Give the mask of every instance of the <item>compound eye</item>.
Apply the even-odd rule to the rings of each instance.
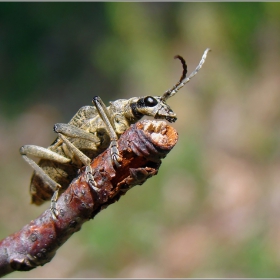
[[[147,97],[146,96],[144,100],[145,106],[152,107],[158,104],[157,100],[154,98],[150,96]]]

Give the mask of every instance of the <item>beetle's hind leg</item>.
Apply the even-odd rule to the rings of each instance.
[[[39,158],[57,162],[62,163],[62,164],[69,163],[71,160],[52,151],[48,149],[39,146],[31,145],[25,145],[20,148],[20,153],[25,161],[34,169],[36,173],[43,181],[47,183],[54,193],[51,199],[51,209],[52,215],[55,220],[58,215],[58,211],[56,209],[56,203],[59,193],[60,188],[61,190],[61,185],[53,180],[37,163],[28,157],[29,156],[39,157]]]

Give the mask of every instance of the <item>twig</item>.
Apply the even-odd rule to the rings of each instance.
[[[96,214],[109,205],[115,202],[133,186],[142,184],[151,176],[156,175],[161,164],[161,159],[164,158],[177,142],[178,135],[174,128],[161,121],[150,120],[150,121],[144,120],[130,127],[120,138],[118,142],[119,151],[122,157],[122,162],[121,167],[116,170],[112,167],[109,150],[107,150],[94,159],[91,165],[94,172],[94,178],[100,191],[96,192],[90,187],[86,181],[86,176],[83,167],[80,171],[80,174],[74,179],[66,190],[60,196],[57,202],[57,208],[59,212],[57,220],[54,220],[50,210],[48,209],[41,215],[26,225],[19,231],[0,241],[0,277],[17,270],[20,271],[27,271],[43,265],[51,261],[55,254],[57,249],[74,233],[80,230],[83,223],[95,217]]]

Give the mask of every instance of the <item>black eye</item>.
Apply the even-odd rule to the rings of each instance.
[[[150,96],[147,97],[146,96],[144,100],[145,106],[152,107],[158,104],[157,100],[154,98]]]

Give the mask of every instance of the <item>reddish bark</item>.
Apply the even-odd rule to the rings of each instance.
[[[50,261],[54,256],[58,248],[75,232],[79,230],[84,222],[93,218],[96,214],[109,205],[115,202],[133,186],[142,184],[150,177],[157,174],[161,161],[176,144],[178,137],[177,133],[172,127],[161,121],[149,121],[145,120],[131,126],[120,138],[118,142],[119,149],[123,160],[121,167],[116,170],[112,167],[110,159],[110,151],[107,150],[94,159],[91,165],[94,171],[94,178],[101,192],[96,192],[87,184],[84,168],[81,169],[78,177],[73,180],[65,192],[60,195],[57,204],[57,208],[59,212],[57,220],[53,220],[50,210],[46,210],[43,214],[26,225],[19,231],[0,241],[0,277],[16,270],[23,271],[31,270],[37,266],[41,266]]]

